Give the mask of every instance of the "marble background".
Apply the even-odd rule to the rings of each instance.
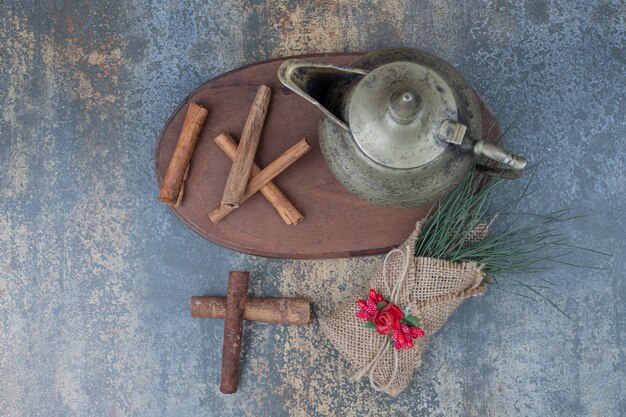
[[[0,11],[0,414],[8,416],[387,415],[486,416],[622,416],[626,414],[625,306],[626,194],[626,3],[619,1],[330,1],[193,1],[189,0],[25,1],[1,1]],[[561,267],[539,275],[557,285],[549,293],[573,318],[566,319],[547,304],[492,290],[487,296],[464,303],[432,342],[412,386],[395,399],[377,394],[364,382],[349,383],[350,368],[320,333],[316,322],[306,328],[249,324],[245,327],[241,383],[237,395],[224,396],[219,393],[222,321],[190,319],[187,305],[190,295],[225,294],[228,270],[250,269],[252,295],[302,294],[313,299],[316,315],[328,310],[380,263],[380,257],[317,261],[272,260],[239,254],[207,242],[182,225],[157,199],[151,159],[156,137],[165,120],[187,94],[208,79],[254,61],[305,53],[371,50],[390,46],[409,46],[431,51],[455,65],[497,112],[504,125],[516,121],[508,135],[508,147],[540,163],[535,193],[521,204],[524,211],[548,211],[570,206],[587,215],[561,227],[575,242],[615,254],[612,258],[582,252],[575,261],[608,268],[603,271]],[[500,198],[510,197],[521,188],[519,182],[506,188]]]

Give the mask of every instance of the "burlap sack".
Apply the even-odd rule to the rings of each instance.
[[[450,315],[465,298],[483,294],[486,290],[486,285],[481,285],[484,277],[480,267],[474,263],[453,263],[437,259],[413,256],[415,241],[422,227],[419,222],[415,230],[399,248],[391,251],[387,256],[384,263],[361,292],[351,295],[333,315],[320,319],[321,328],[331,342],[349,361],[355,368],[355,380],[367,375],[373,387],[394,396],[398,394],[406,388],[413,372],[421,363],[421,355],[430,337],[440,329]],[[394,292],[397,296],[391,300],[402,309],[409,306],[410,314],[419,318],[419,327],[425,332],[425,336],[415,339],[413,349],[397,350],[387,341],[387,337],[364,327],[364,320],[354,317],[359,308],[355,302],[359,299],[366,299],[370,287],[388,297]],[[486,233],[486,227],[476,231],[474,239],[482,239]]]

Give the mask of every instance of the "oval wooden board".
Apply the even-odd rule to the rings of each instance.
[[[207,108],[209,113],[192,157],[182,204],[172,211],[182,222],[204,238],[236,251],[267,257],[308,259],[358,256],[384,253],[403,241],[430,208],[399,209],[378,207],[363,201],[346,191],[331,174],[324,161],[318,144],[317,127],[320,115],[316,109],[281,84],[276,75],[277,69],[286,58],[254,64],[232,71],[207,82],[185,99],[169,118],[160,134],[155,149],[154,164],[156,180],[159,187],[173,153],[189,102],[195,102]],[[296,225],[286,225],[270,204],[258,193],[218,224],[213,224],[207,216],[208,212],[219,205],[231,162],[212,140],[223,131],[229,133],[238,141],[251,104],[260,83],[272,88],[272,97],[256,159],[259,166],[264,167],[304,136],[312,146],[311,150],[275,179],[275,183],[304,215],[304,220]],[[350,64],[362,54],[327,54],[306,56],[312,60],[340,64]],[[483,107],[483,118],[487,124],[488,110]]]

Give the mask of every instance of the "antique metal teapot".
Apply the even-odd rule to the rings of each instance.
[[[526,164],[526,159],[508,153],[500,147],[482,140],[484,134],[478,97],[472,88],[450,64],[433,55],[418,50],[406,48],[394,48],[376,51],[365,55],[350,66],[316,63],[295,59],[285,61],[278,70],[278,76],[283,84],[317,107],[323,113],[319,125],[319,142],[324,157],[333,174],[349,191],[374,204],[393,207],[414,207],[433,202],[451,190],[475,164],[490,175],[508,178],[519,178]],[[483,158],[503,164],[504,168],[476,164]]]

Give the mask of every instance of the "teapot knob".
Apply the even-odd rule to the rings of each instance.
[[[415,121],[422,107],[422,98],[417,94],[408,90],[403,90],[392,93],[389,99],[389,109],[391,117],[398,123],[404,125],[409,124]]]

